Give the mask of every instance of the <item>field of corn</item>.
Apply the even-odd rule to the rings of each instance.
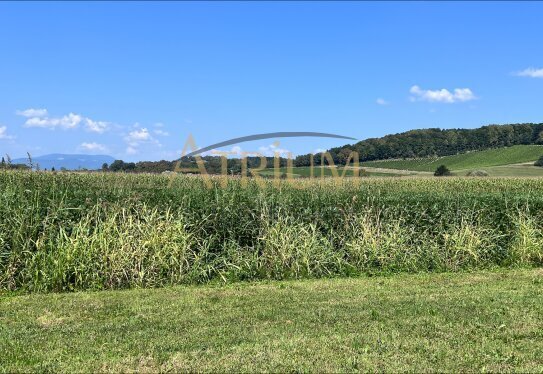
[[[530,267],[543,265],[543,179],[471,179],[467,178],[403,179],[387,178],[340,182],[307,180],[283,181],[279,186],[268,180],[264,185],[232,179],[223,187],[221,178],[213,179],[211,189],[198,177],[111,174],[105,173],[92,174],[1,171],[0,176],[0,290],[33,292],[110,289],[243,280],[344,276],[376,273],[457,271],[497,267]]]

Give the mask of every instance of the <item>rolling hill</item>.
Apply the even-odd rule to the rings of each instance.
[[[470,152],[451,156],[422,158],[412,159],[392,160],[369,161],[361,163],[361,166],[377,168],[405,170],[428,172],[433,172],[440,165],[444,165],[453,171],[477,169],[533,162],[543,155],[543,146],[535,145],[516,145],[516,146]]]

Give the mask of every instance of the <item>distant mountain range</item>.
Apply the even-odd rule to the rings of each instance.
[[[111,164],[116,158],[106,155],[62,154],[50,154],[36,157],[32,157],[32,159],[34,166],[38,164],[40,169],[52,169],[53,167],[57,170],[64,168],[68,170],[73,170],[84,169],[93,170],[100,169],[104,163]],[[28,158],[19,158],[11,160],[13,164],[24,164],[28,165]]]

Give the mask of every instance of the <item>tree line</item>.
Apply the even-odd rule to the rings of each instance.
[[[116,160],[109,165],[103,163],[102,171],[121,172],[148,173],[162,173],[179,169],[183,172],[188,173],[200,173],[195,157],[182,157],[180,160],[168,161],[164,160],[158,161],[125,162],[122,160]],[[210,174],[221,174],[223,166],[221,156],[205,156],[201,158],[205,166],[206,172]],[[228,174],[235,175],[241,174],[242,168],[242,160],[237,158],[227,158],[226,170]],[[260,168],[262,161],[260,157],[247,157],[247,168],[250,169]],[[264,164],[266,168],[274,168],[274,157],[266,157]],[[279,163],[279,167],[286,167],[288,162],[287,158],[280,158]]]
[[[11,158],[8,154],[6,157],[1,157],[0,165],[0,169],[21,169],[23,170],[28,169],[30,168],[26,165],[22,164],[16,164],[12,163]]]
[[[358,152],[360,161],[366,161],[390,159],[422,158],[436,156],[445,156],[480,150],[518,145],[543,144],[543,124],[526,123],[526,124],[494,125],[485,126],[475,129],[442,129],[436,128],[413,130],[397,134],[388,135],[380,138],[371,138],[356,143],[330,149],[329,151],[336,165],[344,165],[352,151]],[[295,166],[310,166],[310,154],[297,156],[294,162]],[[313,159],[316,164],[321,164],[321,154],[316,154]]]

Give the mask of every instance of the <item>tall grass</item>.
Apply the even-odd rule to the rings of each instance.
[[[301,180],[276,186],[270,181],[263,186],[251,181],[244,188],[239,180],[230,180],[224,188],[218,180],[213,180],[213,188],[208,189],[200,178],[139,175],[21,172],[3,171],[0,175],[0,290],[55,291],[160,286],[170,284],[259,279],[278,279],[399,272],[436,271],[456,271],[497,266],[543,266],[543,210],[542,181],[533,179],[447,179],[365,180],[361,183]]]

